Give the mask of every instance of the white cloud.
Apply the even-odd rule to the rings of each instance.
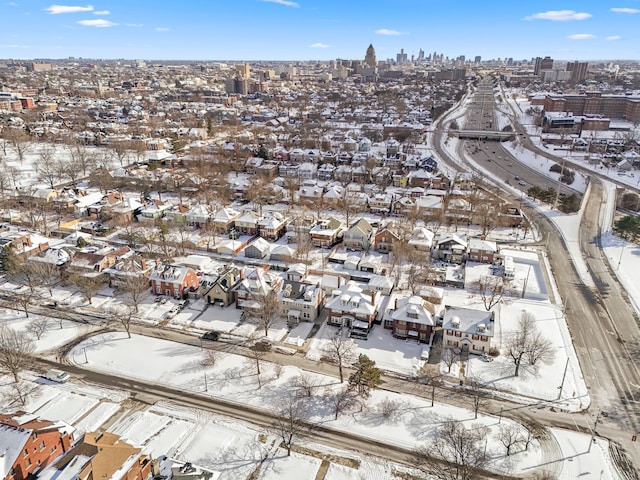
[[[155,30],[159,32],[163,32],[171,30],[170,29],[166,27],[156,27]]]
[[[29,48],[29,46],[28,45],[14,44],[0,44],[0,48]]]
[[[318,42],[310,45],[308,46],[311,48],[318,48],[322,49],[329,48],[332,46],[327,44],[326,44]]]
[[[572,40],[586,40],[598,38],[595,35],[591,34],[571,34],[573,35],[569,35],[566,37]]]
[[[123,24],[127,27],[143,27],[143,24],[127,23]]]
[[[81,20],[77,22],[79,24],[85,26],[100,28],[106,28],[116,26],[119,24],[103,19],[93,19],[91,20]]]
[[[288,0],[259,0],[261,1],[269,3],[274,3],[285,6],[297,8],[300,6],[298,3]]]
[[[47,11],[51,14],[61,14],[70,13],[87,12],[95,10],[92,5],[82,6],[72,6],[56,5],[52,5],[44,10]]]
[[[99,11],[94,11],[93,14],[96,15],[110,15],[111,12],[108,10],[101,10]]]
[[[15,7],[19,5],[19,4],[14,2],[10,2],[5,5],[10,6],[11,6]]]
[[[618,7],[609,9],[613,12],[617,13],[636,14],[640,13],[640,9],[623,7]]]
[[[584,20],[589,18],[593,15],[583,12],[577,12],[573,10],[559,10],[557,11],[549,11],[537,13],[530,16],[525,17],[525,20],[540,20],[561,21]]]
[[[403,33],[395,30],[387,29],[379,29],[375,31],[376,34],[383,35],[392,36],[403,35]]]
[[[621,40],[622,38],[621,36],[617,35],[612,35],[614,36],[609,36],[605,38],[605,40],[610,41],[614,41]]]

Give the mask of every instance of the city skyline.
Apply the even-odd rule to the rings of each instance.
[[[0,37],[0,58],[120,58],[220,60],[329,60],[338,58],[363,59],[368,44],[373,43],[378,61],[393,58],[402,48],[410,57],[423,49],[426,55],[436,51],[450,57],[465,55],[469,59],[480,55],[483,59],[511,57],[518,60],[547,55],[557,59],[572,60],[638,59],[640,2],[628,0],[598,2],[592,1],[559,3],[549,1],[515,4],[495,0],[488,5],[467,1],[453,8],[449,5],[419,0],[380,0],[373,3],[358,1],[341,3],[333,0],[250,0],[203,2],[192,0],[162,5],[146,0],[131,2],[109,0],[87,3],[72,2],[60,4],[39,0],[24,2],[18,1],[0,2],[0,15],[5,20]]]

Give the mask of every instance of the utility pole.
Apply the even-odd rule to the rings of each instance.
[[[561,396],[564,383],[566,376],[567,371],[569,362],[569,357],[567,357],[567,358],[562,379],[561,384],[558,388],[558,390],[559,390],[557,399],[559,400]]]
[[[593,426],[588,448],[587,453],[590,453],[591,447],[595,440],[596,433],[596,429],[599,419],[601,413],[600,411],[597,415]]]

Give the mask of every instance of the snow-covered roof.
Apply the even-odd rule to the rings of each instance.
[[[29,438],[31,433],[30,429],[21,430],[10,426],[0,425],[0,474],[3,478],[7,478],[9,472],[13,466],[22,450],[22,449]]]

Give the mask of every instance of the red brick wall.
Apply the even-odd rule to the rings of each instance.
[[[15,472],[13,476],[9,475],[7,478],[11,480],[25,480],[29,474],[41,467],[44,466],[70,448],[73,438],[72,434],[68,435],[62,435],[57,431],[39,433],[31,436],[24,446],[22,451],[13,467]]]

